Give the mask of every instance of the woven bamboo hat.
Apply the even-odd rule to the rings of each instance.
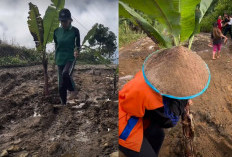
[[[202,58],[195,53],[188,49],[182,46],[178,46],[170,49],[164,49],[153,53],[148,56],[145,61],[142,69],[144,78],[147,84],[154,90],[164,96],[176,99],[191,99],[200,95],[205,92],[209,85],[211,76],[210,77],[210,72],[208,67],[206,63],[202,59]]]

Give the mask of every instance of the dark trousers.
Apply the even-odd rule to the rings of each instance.
[[[70,71],[72,66],[73,62],[67,62],[66,65],[58,66],[58,82],[59,94],[61,99],[61,103],[64,104],[66,104],[67,100],[67,90],[72,91],[76,90],[75,89],[75,84],[74,82],[69,74]]]
[[[131,150],[119,145],[119,150],[124,153],[127,157],[158,157],[159,152],[163,142],[165,135],[164,130],[161,128],[155,125],[150,125],[144,132],[143,142],[142,143],[141,150],[140,152],[136,152],[132,150]]]
[[[225,27],[224,31],[223,35],[224,33],[224,36],[228,35],[226,34],[229,33],[232,40],[232,36],[231,27]]]

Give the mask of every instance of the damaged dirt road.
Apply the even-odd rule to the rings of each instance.
[[[196,157],[230,157],[232,153],[232,52],[231,54],[232,44],[231,39],[227,44],[223,46],[220,59],[214,60],[211,59],[212,55],[212,48],[208,46],[210,39],[210,34],[206,33],[201,33],[195,37],[192,49],[198,53],[209,66],[211,72],[212,78],[209,88],[202,96],[193,99],[194,104],[191,108],[195,122],[195,140],[194,142],[196,150]],[[153,41],[148,38],[143,38],[138,41],[121,48],[119,56],[119,86],[121,87],[139,71],[142,67],[143,62],[148,55],[159,48]],[[183,156],[183,136],[181,124],[179,123],[176,127],[166,130],[166,136],[159,157],[178,157]]]
[[[53,108],[53,105],[59,104],[57,81],[57,73],[55,69],[49,67],[49,88],[50,94],[48,98],[43,98],[42,94],[43,90],[43,75],[42,66],[37,66],[14,68],[6,68],[0,69],[0,156],[18,157],[96,157],[107,157],[111,153],[117,150],[117,130],[118,100],[116,85],[117,85],[116,66],[112,64],[108,67],[101,65],[94,66],[84,65],[78,65],[73,73],[73,77],[77,87],[78,91],[77,99],[65,107],[59,108]]]

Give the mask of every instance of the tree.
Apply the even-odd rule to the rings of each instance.
[[[95,49],[98,50],[99,54],[103,56],[104,57],[109,58],[107,59],[111,58],[115,51],[117,47],[116,38],[115,34],[111,31],[110,32],[108,27],[103,27],[105,26],[101,24],[97,24],[96,30],[94,34],[88,39],[88,42],[90,47]]]
[[[213,5],[212,6],[213,8],[209,11],[208,11],[206,15],[202,21],[201,26],[201,31],[208,32],[212,31],[212,24],[216,22],[218,18],[219,15],[223,16],[224,13],[231,14],[232,14],[232,0],[215,0],[217,1],[213,0],[215,1]]]

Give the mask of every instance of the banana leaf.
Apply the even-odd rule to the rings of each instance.
[[[40,18],[40,14],[38,8],[38,7],[30,2],[29,5],[29,12],[28,12],[29,14],[28,19],[27,21],[30,32],[33,37],[34,41],[35,41],[36,47],[38,51],[43,51],[43,43],[44,41],[43,36],[44,32],[43,21],[41,17]]]
[[[128,5],[124,3],[121,1],[119,1],[119,4],[123,7],[119,8],[121,9],[120,12],[120,16],[124,16],[125,13],[125,17],[129,17],[130,14],[130,19],[133,19],[133,22],[140,26],[149,37],[152,37],[150,38],[161,46],[166,47],[171,47],[172,45],[172,41],[168,36],[164,36],[159,30],[154,27],[144,18],[139,14],[132,8]],[[121,10],[125,10],[123,11],[121,11]]]
[[[43,18],[44,32],[44,48],[48,42],[49,43],[53,41],[53,35],[54,31],[58,26],[59,28],[59,22],[58,18],[59,12],[63,7],[64,9],[65,0],[52,0],[53,3],[49,6],[48,7]]]

